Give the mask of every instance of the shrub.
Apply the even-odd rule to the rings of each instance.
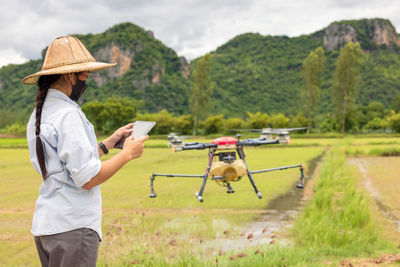
[[[309,124],[309,120],[301,113],[300,113],[293,117],[292,117],[290,125],[292,127],[307,127]]]
[[[396,113],[392,112],[391,116],[388,117],[389,124],[391,129],[396,132],[400,132],[400,113]]]
[[[82,108],[87,117],[93,124],[97,132],[103,134],[107,134],[111,133],[120,127],[132,122],[132,118],[135,118],[136,112],[135,101],[124,98],[115,97],[111,97],[104,102],[95,101],[86,103]]]
[[[333,116],[328,116],[322,120],[317,127],[320,132],[322,133],[333,132],[338,130],[339,128],[339,126],[336,120],[336,119],[333,118]]]
[[[25,136],[26,134],[26,125],[24,124],[18,123],[14,123],[12,124],[7,126],[2,130],[0,132],[5,134],[21,136]]]
[[[223,121],[223,115],[217,115],[213,116],[210,116],[205,120],[200,123],[201,128],[203,128],[206,135],[211,134],[222,132],[224,124]]]
[[[272,115],[270,118],[271,123],[271,127],[274,128],[285,128],[289,126],[289,123],[290,119],[285,116],[284,114],[280,113],[278,114]]]
[[[191,134],[193,130],[193,116],[191,115],[182,115],[173,119],[173,131],[178,132],[181,134]]]
[[[140,114],[134,119],[139,120],[150,121],[154,121],[157,123],[151,132],[151,133],[156,134],[167,134],[172,131],[174,119],[173,119],[172,115],[165,110],[163,110],[158,113],[148,114],[149,113],[144,114]]]
[[[368,130],[382,130],[389,127],[389,122],[386,120],[379,118],[374,118],[368,122],[365,126],[364,128]]]
[[[249,128],[258,129],[270,127],[270,118],[268,114],[262,114],[259,112],[258,112],[254,114],[250,112],[247,112],[248,117],[249,117],[247,120],[247,127]]]
[[[228,132],[233,129],[241,129],[245,127],[245,121],[240,118],[230,118],[226,120],[225,121],[225,127],[223,128],[226,128]]]

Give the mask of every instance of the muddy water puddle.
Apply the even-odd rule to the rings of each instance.
[[[240,251],[247,248],[260,245],[271,244],[277,242],[287,244],[290,242],[289,241],[280,237],[279,234],[288,230],[292,225],[293,220],[298,211],[294,210],[290,210],[285,212],[280,212],[276,210],[266,210],[265,214],[259,215],[256,220],[241,226],[237,226],[233,227],[232,234],[226,231],[217,233],[215,239],[205,241],[201,246],[204,255],[214,255],[224,253],[228,251]]]
[[[290,241],[281,234],[287,232],[293,225],[294,219],[298,214],[304,205],[303,190],[294,187],[291,191],[271,201],[265,212],[254,215],[254,220],[243,225],[233,227],[232,234],[226,231],[218,232],[215,239],[205,241],[200,246],[203,251],[203,254],[208,256],[220,254],[230,251],[240,251],[247,248],[262,245],[270,245],[277,243],[285,245],[289,245]],[[309,162],[309,170],[305,177],[304,181],[306,186],[313,175],[318,163],[321,159],[322,155]],[[226,220],[224,224],[230,224]]]

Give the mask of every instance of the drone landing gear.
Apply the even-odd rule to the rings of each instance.
[[[258,190],[251,175],[251,173],[248,168],[247,164],[245,160],[245,155],[242,147],[241,149],[237,149],[237,152],[240,158],[241,159],[242,159],[245,165],[247,173],[248,179],[249,177],[250,182],[254,189],[254,190],[260,200],[262,197],[262,195]]]
[[[203,180],[201,188],[199,192],[195,194],[197,199],[201,202],[203,202],[203,198],[202,195],[208,178],[212,162],[215,155],[215,149],[213,149],[209,151],[209,159],[205,174],[203,175],[196,175],[176,174],[163,174],[153,173],[151,177],[150,178],[150,187],[151,191],[149,197],[152,198],[158,197],[154,190],[153,185],[156,176],[162,176],[170,178],[176,177],[195,178],[202,178]],[[215,177],[218,178],[222,178],[220,177]]]
[[[203,202],[204,201],[202,197],[203,196],[199,194],[201,193],[196,192],[195,195],[200,202]]]
[[[202,195],[206,184],[211,167],[213,159],[215,155],[215,149],[210,149],[209,152],[209,159],[205,174],[203,178],[203,182],[200,190],[197,194],[196,192],[195,194],[197,198],[200,202],[204,202],[203,201]]]
[[[296,186],[296,188],[303,189],[304,187],[304,169],[301,165],[300,170],[301,173],[300,178]]]
[[[227,193],[230,194],[235,192],[231,186],[230,183],[226,183],[227,188],[227,190],[228,188]]]
[[[258,190],[256,186],[249,170],[247,169],[249,179],[259,199],[262,199],[262,195]],[[247,168],[247,163],[246,166]]]
[[[155,178],[154,173],[150,178],[150,187],[151,191],[149,196],[150,198],[154,198],[158,196],[157,195],[154,190],[153,183]]]

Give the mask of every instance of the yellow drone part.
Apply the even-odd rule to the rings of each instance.
[[[239,178],[247,173],[245,163],[241,160],[236,160],[231,163],[227,163],[222,161],[213,162],[212,167],[211,165],[210,175],[215,177],[216,176],[222,176],[224,182],[235,181],[239,179]]]

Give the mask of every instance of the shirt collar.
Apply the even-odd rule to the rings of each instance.
[[[50,88],[48,91],[47,96],[47,97],[52,98],[58,98],[63,100],[78,107],[80,106],[76,103],[76,102],[72,100],[65,94],[59,90]]]

